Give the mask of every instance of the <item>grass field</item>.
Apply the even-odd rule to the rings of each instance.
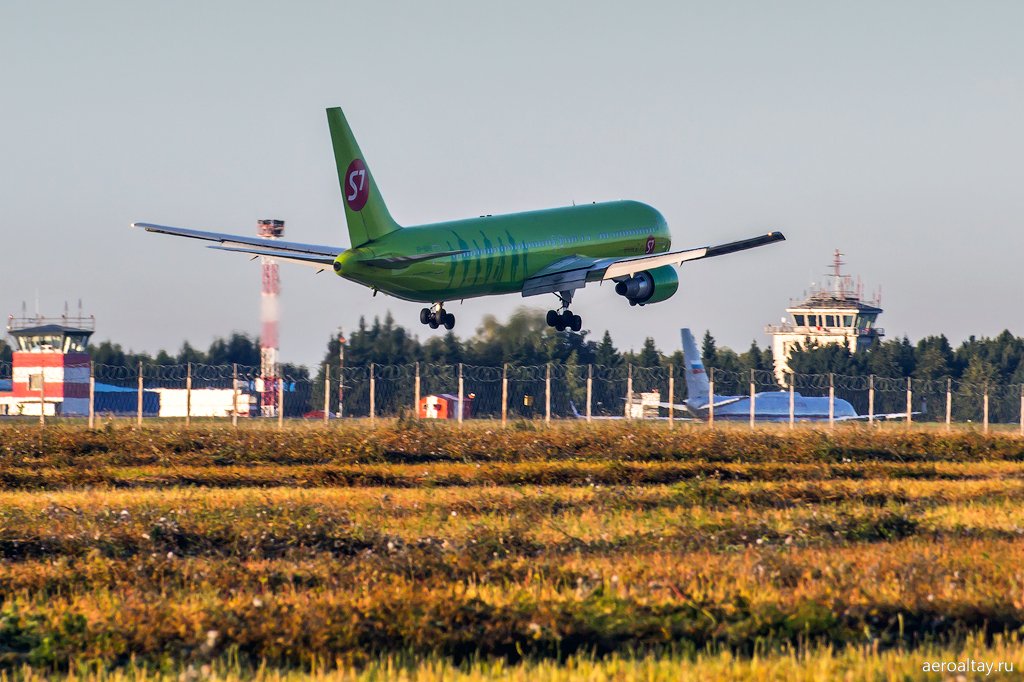
[[[926,660],[972,660],[1024,664],[1024,441],[1016,436],[851,427],[824,432],[647,425],[466,426],[392,422],[265,430],[214,426],[87,429],[0,424],[0,668],[6,676],[66,675],[141,679],[165,676],[274,679],[308,674],[343,679],[824,679],[947,679],[921,670]]]

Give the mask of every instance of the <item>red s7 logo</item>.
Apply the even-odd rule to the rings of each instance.
[[[351,162],[345,174],[346,184],[344,188],[345,198],[350,209],[354,211],[360,211],[365,205],[368,199],[369,191],[369,184],[367,180],[367,170],[363,161],[357,158]]]

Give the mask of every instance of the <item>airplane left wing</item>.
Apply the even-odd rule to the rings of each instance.
[[[267,256],[280,260],[323,269],[330,267],[333,262],[345,249],[341,247],[307,244],[280,240],[251,237],[145,223],[133,223],[132,226],[146,231],[215,242],[220,245],[207,247],[219,250],[242,253],[254,256]]]
[[[668,265],[681,266],[684,262],[728,254],[785,240],[783,233],[775,231],[756,237],[718,245],[654,255],[596,259],[584,257],[570,257],[556,262],[525,281],[522,296],[527,296],[582,288],[589,282],[628,278],[638,272]]]

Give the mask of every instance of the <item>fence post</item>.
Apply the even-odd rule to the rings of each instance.
[[[589,424],[592,420],[592,393],[593,371],[593,364],[588,364],[588,375],[586,387],[586,419]]]
[[[715,384],[714,374],[715,368],[709,368],[709,392],[708,415],[708,422],[709,428],[714,428]]]
[[[94,363],[90,362],[89,395],[89,402],[88,425],[89,429],[93,429],[95,426],[95,386]]]
[[[141,360],[137,363],[137,425],[141,427],[143,420],[143,368]]]
[[[830,372],[829,375],[829,428],[834,430],[835,420],[835,402],[834,379],[834,373]]]
[[[668,420],[669,428],[673,428],[674,424],[674,365],[670,364],[668,368],[669,372],[668,381]]]
[[[551,387],[550,377],[551,373],[551,363],[549,362],[546,366],[545,389],[545,423],[550,425],[551,411],[550,409]]]
[[[464,390],[463,367],[463,363],[460,362],[458,366],[458,405],[457,420],[459,425],[461,425],[463,421],[464,403]]]
[[[945,413],[946,430],[948,433],[951,429],[951,406],[952,402],[951,383],[951,378],[947,378],[946,398]]]
[[[789,428],[792,429],[795,427],[795,373],[790,373],[789,390]]]
[[[419,406],[421,398],[421,387],[420,364],[417,360],[415,364],[414,391],[414,418],[419,419]]]
[[[187,362],[186,389],[186,427],[189,427],[191,422],[191,402],[192,380],[191,362]]]
[[[875,395],[874,384],[874,376],[872,373],[869,377],[869,424],[873,424],[874,420],[874,399]]]
[[[625,417],[627,420],[632,419],[633,386],[632,373],[632,365],[631,363],[628,364],[627,391],[625,411]]]
[[[983,431],[986,435],[989,430],[989,387],[987,381],[984,388],[983,405]]]
[[[343,420],[344,416],[344,366],[340,363],[338,379],[339,384],[338,395],[339,403],[338,418]]]
[[[324,387],[323,419],[325,425],[329,423],[330,378],[330,364],[327,362],[324,363],[325,370]]]
[[[232,395],[233,399],[232,404],[232,426],[237,428],[238,418],[238,399],[239,399],[237,363],[232,363]]]
[[[749,425],[752,430],[755,426],[755,412],[756,408],[755,401],[756,401],[755,394],[755,383],[754,374],[755,370],[751,367],[750,371],[749,394],[750,403],[749,410]]]
[[[40,368],[39,379],[40,379],[39,392],[40,413],[39,418],[39,423],[41,427],[45,427],[45,368]]]
[[[285,378],[281,367],[279,364],[277,373],[278,377],[278,430],[283,430],[284,408],[285,408],[284,399],[285,392],[284,389]]]
[[[507,423],[508,395],[508,381],[507,372],[508,362],[503,363],[502,378],[502,398],[501,419],[502,427],[505,427]]]
[[[375,364],[371,362],[369,366],[369,415],[371,424],[375,422]]]
[[[906,421],[908,428],[912,421],[912,378],[908,377],[907,380],[906,409]]]

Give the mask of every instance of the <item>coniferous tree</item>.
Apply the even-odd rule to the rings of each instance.
[[[701,350],[702,361],[705,366],[715,366],[718,361],[716,343],[714,338],[711,334],[710,330],[707,330],[703,338]]]
[[[611,368],[617,367],[623,364],[623,360],[621,355],[614,346],[610,333],[606,330],[602,339],[596,348],[594,362],[596,364]]]
[[[661,354],[657,349],[654,341],[652,337],[647,337],[640,352],[636,357],[635,362],[639,367],[648,368],[660,367],[661,363]]]

